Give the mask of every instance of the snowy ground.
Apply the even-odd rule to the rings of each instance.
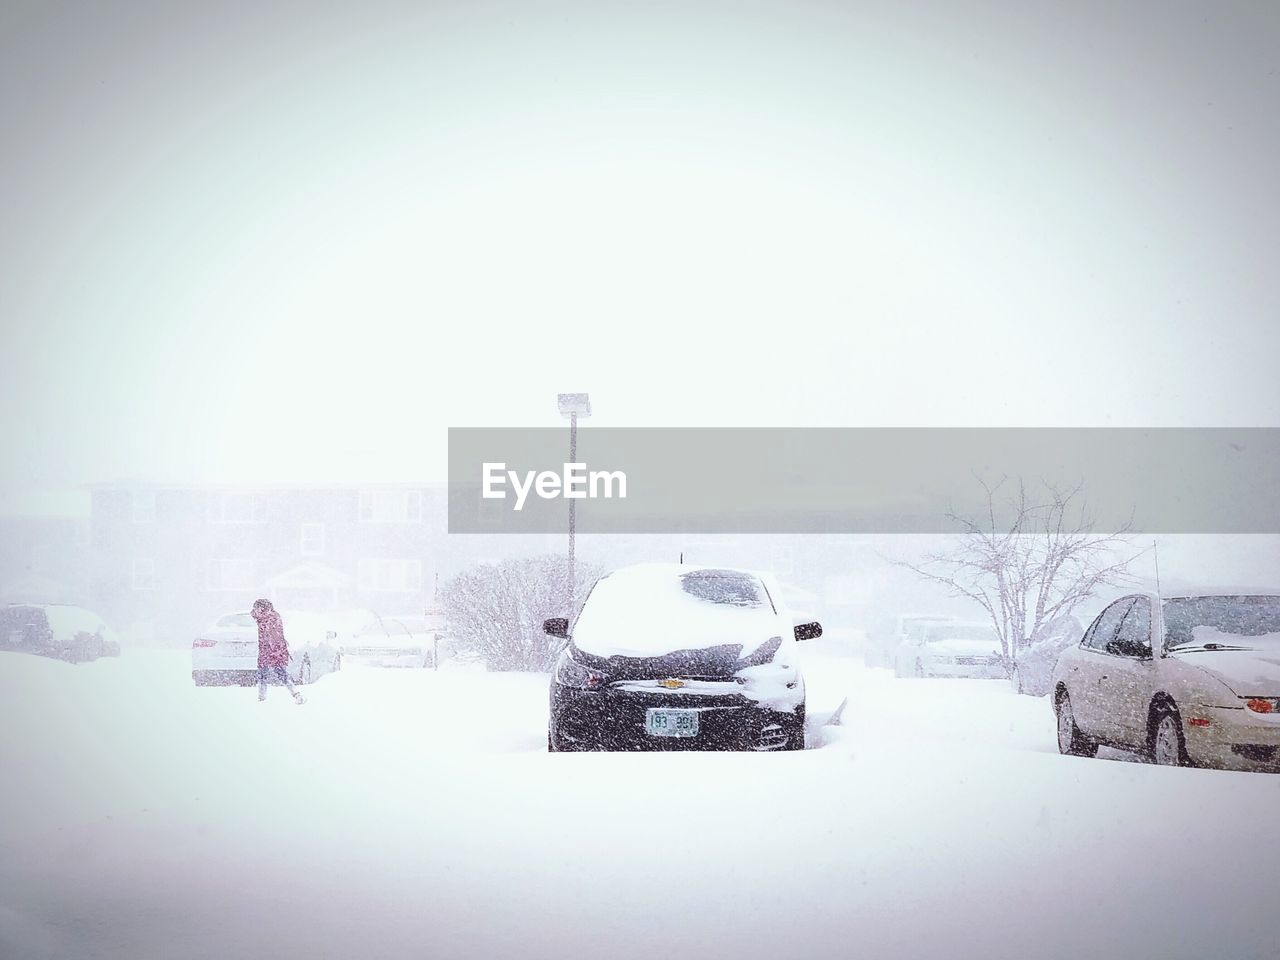
[[[810,751],[794,754],[546,754],[546,677],[466,671],[345,670],[314,685],[300,708],[276,688],[264,705],[249,688],[193,688],[186,654],[127,652],[123,659],[75,666],[12,654],[0,657],[0,956],[7,958],[458,957],[887,957],[1270,958],[1280,957],[1280,778],[1059,757],[1046,702],[1013,696],[999,681],[899,680],[850,659],[814,654],[807,665],[811,718],[818,722],[849,694],[843,727],[812,729]]]

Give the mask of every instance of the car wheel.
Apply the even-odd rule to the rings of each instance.
[[[1156,709],[1153,713],[1150,746],[1150,753],[1153,761],[1158,765],[1175,766],[1189,766],[1182,726],[1177,710],[1172,705]]]
[[[1055,704],[1057,723],[1057,740],[1059,752],[1064,755],[1092,757],[1097,755],[1098,744],[1083,734],[1076,725],[1069,695],[1064,690]]]

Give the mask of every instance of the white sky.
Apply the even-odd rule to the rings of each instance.
[[[556,424],[555,392],[589,389],[599,425],[1280,425],[1275,257],[1280,247],[1280,6],[1269,4],[937,4],[653,3],[6,4],[0,14],[0,179],[5,185],[0,227],[0,408],[6,447],[0,491],[41,490],[104,479],[255,481],[443,478],[446,426]]]

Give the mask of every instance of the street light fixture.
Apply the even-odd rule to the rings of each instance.
[[[558,408],[561,415],[570,421],[569,463],[576,463],[577,425],[579,418],[588,418],[591,414],[589,396],[585,393],[560,393],[558,397]],[[569,506],[568,547],[569,603],[569,616],[573,615],[576,596],[576,574],[575,551],[576,519],[576,498],[568,498]]]

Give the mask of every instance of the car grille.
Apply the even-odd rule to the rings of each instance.
[[[781,725],[773,724],[764,727],[759,736],[757,748],[763,750],[779,749],[787,744],[788,734]]]

